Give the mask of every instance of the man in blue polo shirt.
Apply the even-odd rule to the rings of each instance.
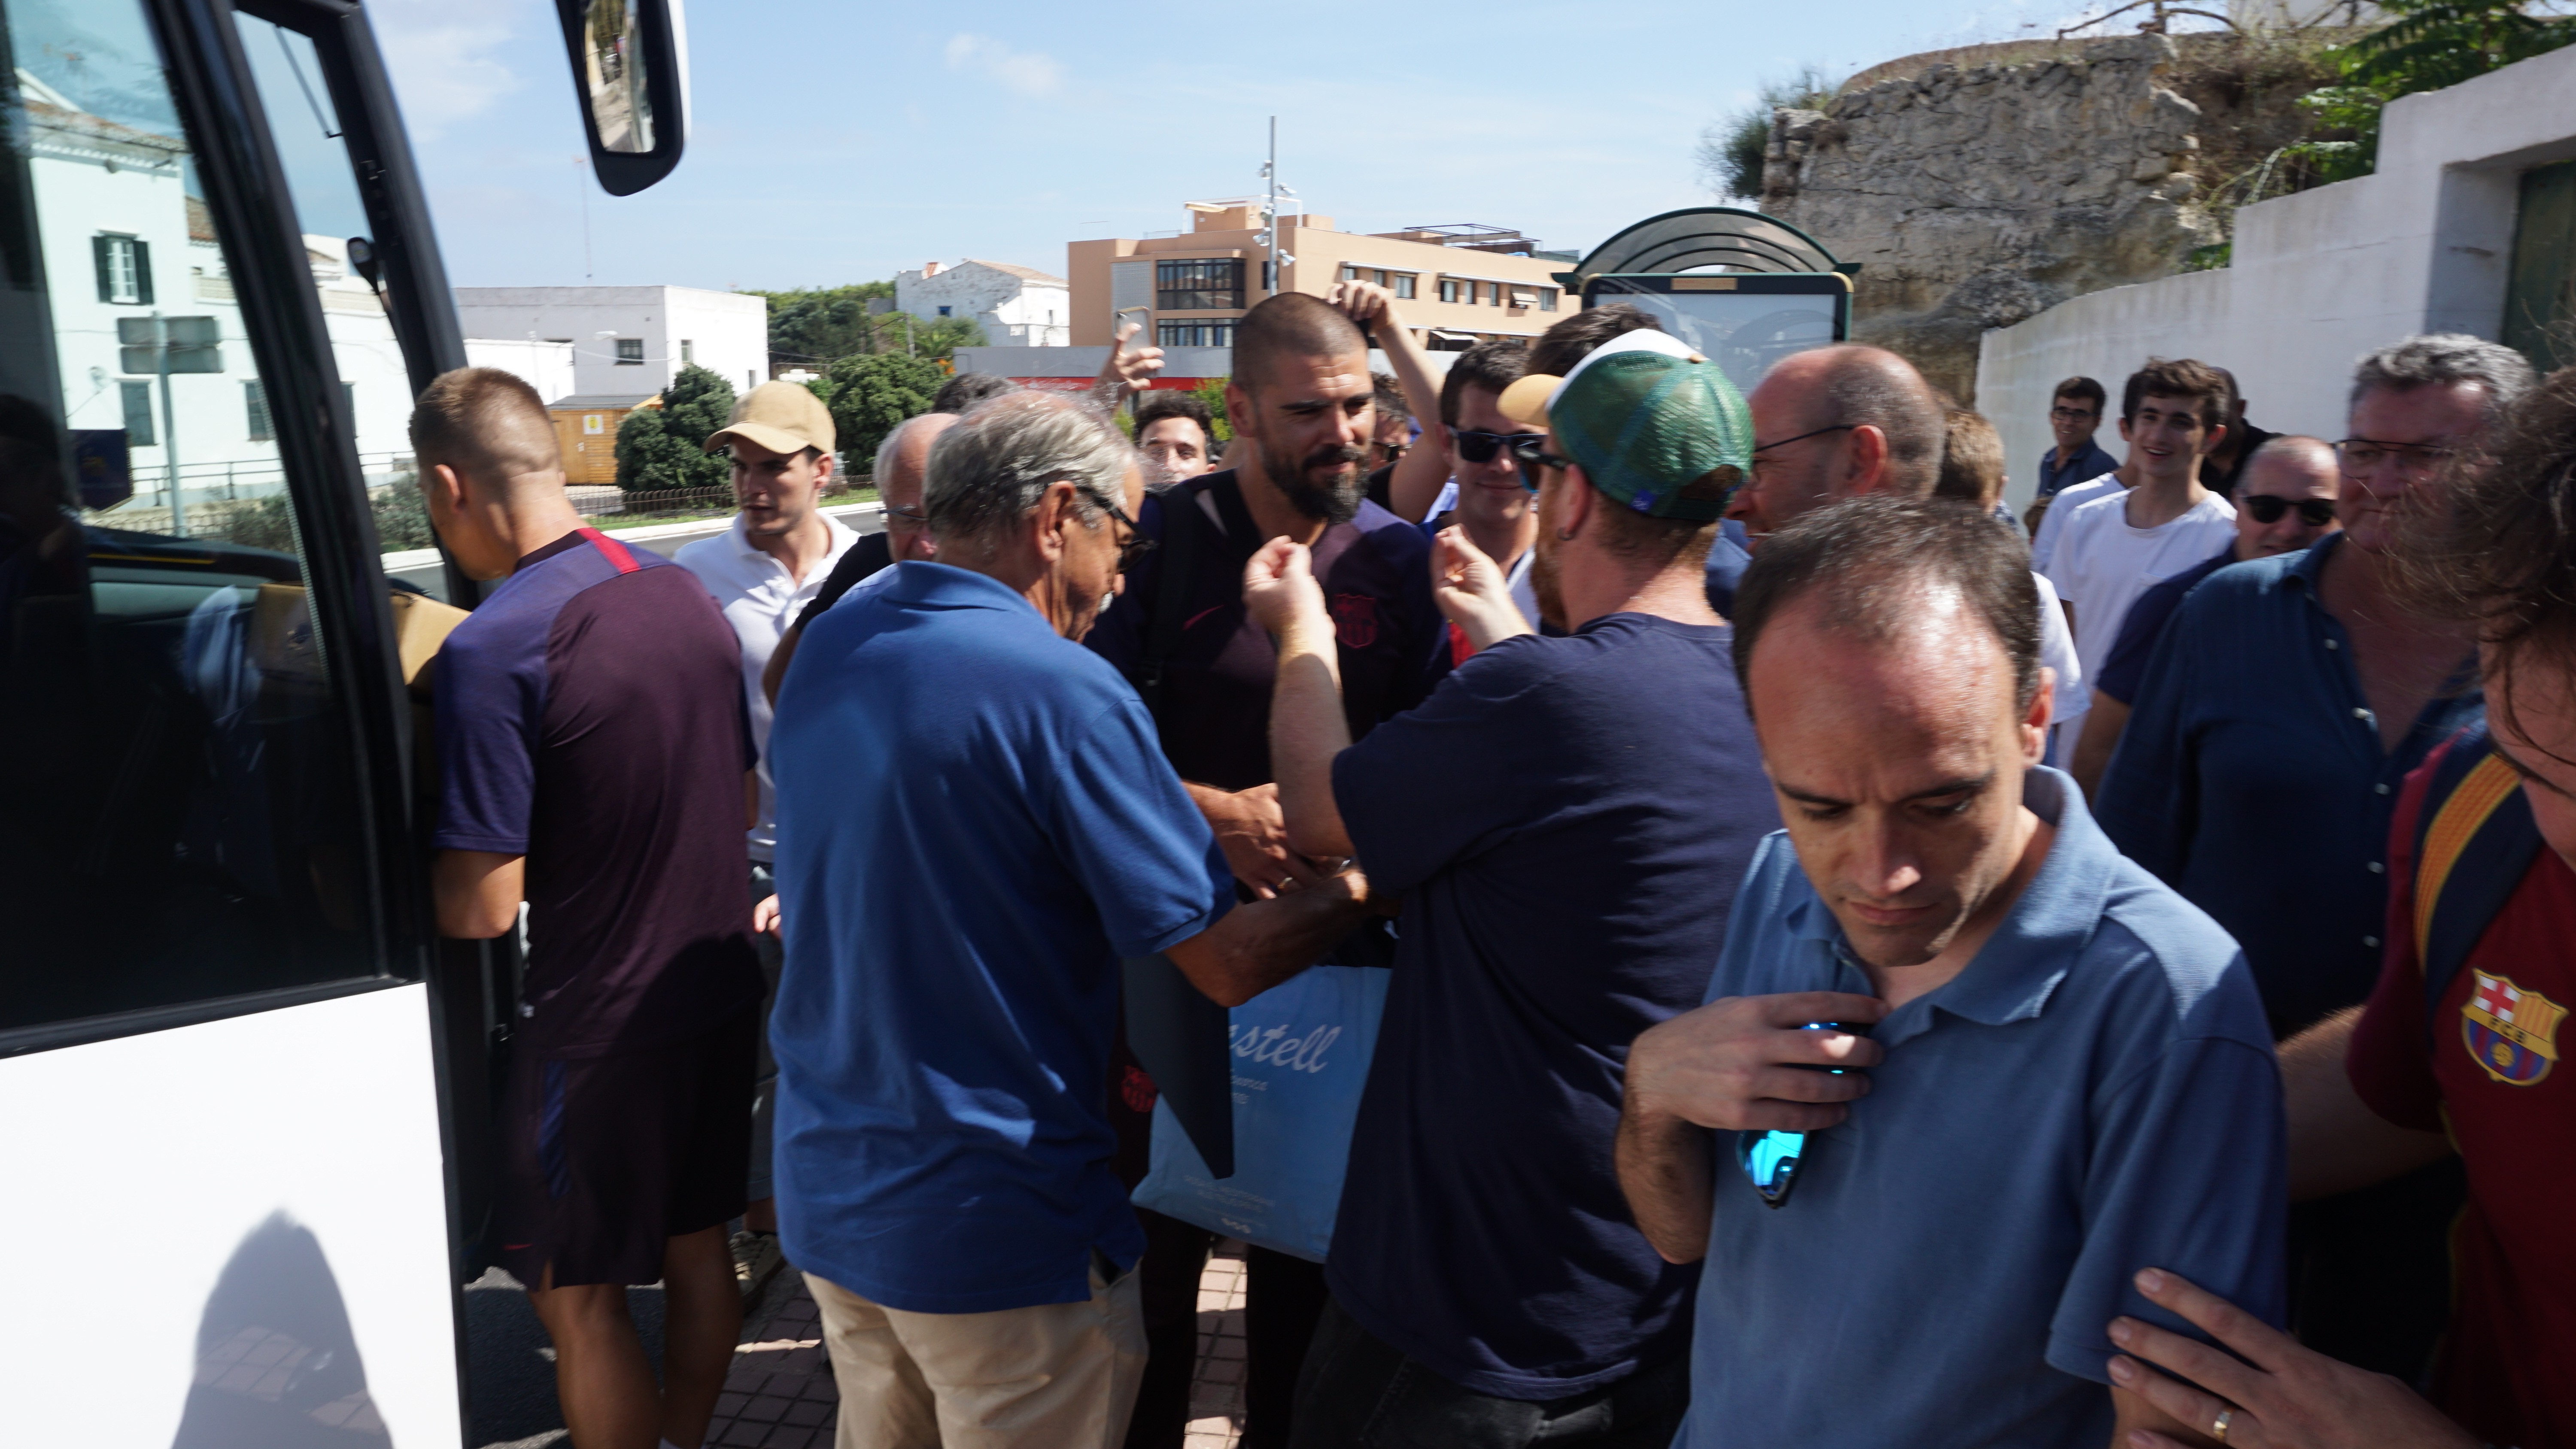
[[[1124,958],[1164,953],[1209,996],[1231,1006],[1304,968],[1365,915],[1355,874],[1317,875],[1294,892],[1242,905],[1210,829],[1159,750],[1151,716],[1115,667],[1076,643],[1119,589],[1143,486],[1132,449],[1112,427],[1065,400],[1028,392],[994,400],[953,426],[932,449],[925,501],[940,559],[898,563],[893,580],[813,620],[783,682],[771,741],[779,798],[779,892],[788,953],[771,1027],[780,1072],[776,1162],[782,1240],[816,1296],[841,1398],[840,1445],[1111,1449],[1123,1436],[1145,1352],[1132,1267],[1144,1243],[1112,1161],[1106,1089]]]
[[[1812,513],[1766,540],[1739,593],[1734,651],[1786,829],[1767,840],[1745,881],[1703,1008],[1645,1032],[1630,1052],[1617,1165],[1638,1221],[1667,1260],[1701,1263],[1686,1446],[2105,1445],[2130,1429],[2174,1427],[2142,1399],[2109,1385],[2107,1323],[2120,1313],[2188,1330],[2137,1292],[2131,1276],[2148,1265],[2175,1271],[2274,1323],[2280,1318],[2284,1124],[2280,1082],[2254,986],[2235,944],[2195,909],[2112,850],[2065,775],[2038,765],[2049,712],[2027,556],[2010,526],[1942,500],[1860,499]]]
[[[2386,847],[2399,786],[2439,743],[2481,716],[2472,625],[2426,616],[2406,598],[2402,547],[2444,513],[2448,459],[2478,449],[2488,424],[2532,384],[2530,364],[2511,348],[2470,336],[2438,334],[2407,339],[2361,358],[2352,379],[2347,437],[2337,442],[2340,529],[2305,550],[2222,569],[2182,600],[2150,661],[2131,717],[2093,798],[2102,828],[2118,849],[2204,910],[2243,945],[2277,1040],[2368,998],[2382,964],[2387,898]],[[2291,1326],[2307,1346],[2375,1371],[2415,1380],[2434,1351],[2449,1301],[2450,1232],[2465,1193],[2456,1166],[2443,1162],[2389,1182],[2299,1206],[2291,1221]]]

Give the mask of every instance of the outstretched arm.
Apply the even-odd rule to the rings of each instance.
[[[1306,548],[1284,537],[1269,541],[1246,566],[1244,595],[1249,613],[1273,635],[1277,649],[1277,671],[1270,720],[1271,763],[1290,848],[1302,855],[1326,861],[1355,854],[1332,789],[1333,761],[1351,742],[1340,693],[1337,638]]]
[[[1272,898],[1237,905],[1206,930],[1167,949],[1165,954],[1202,994],[1230,1009],[1306,970],[1369,915],[1366,880],[1355,870],[1343,870]]]

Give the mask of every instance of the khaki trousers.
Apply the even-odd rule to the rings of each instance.
[[[890,1309],[810,1273],[804,1275],[821,1314],[822,1330],[840,1397],[835,1449],[1120,1449],[1146,1358],[1138,1279],[1132,1271],[1108,1285],[1094,1267],[1089,1301],[966,1314],[917,1313]]]

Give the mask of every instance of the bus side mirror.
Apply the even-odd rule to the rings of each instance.
[[[655,184],[677,167],[685,140],[686,50],[681,0],[557,0],[578,104],[587,134],[592,167],[601,187],[611,195],[631,195]]]

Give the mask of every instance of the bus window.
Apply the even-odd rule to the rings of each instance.
[[[344,391],[352,411],[360,463],[381,545],[386,552],[428,548],[434,545],[409,446],[408,423],[413,391],[383,298],[351,253],[351,238],[364,240],[369,227],[338,116],[314,42],[303,34],[236,11],[238,33],[288,184]]]
[[[142,0],[0,0],[0,103],[13,144],[0,154],[0,915],[11,935],[0,961],[0,1052],[38,1041],[26,1029],[382,974],[370,846],[346,679],[321,648],[295,504],[280,457],[260,359],[253,356],[232,278]],[[315,285],[333,284],[317,254]]]

